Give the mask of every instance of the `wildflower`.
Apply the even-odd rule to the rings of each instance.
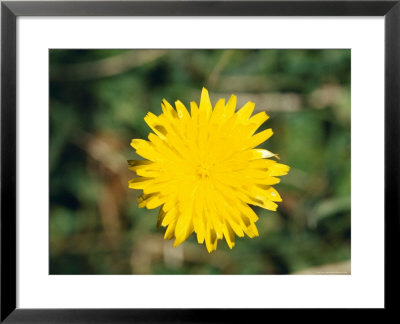
[[[254,133],[269,117],[264,111],[252,116],[255,104],[249,101],[235,113],[236,98],[233,94],[226,104],[224,99],[219,99],[213,109],[207,90],[203,87],[199,106],[194,102],[190,102],[190,114],[181,101],[175,101],[175,110],[164,98],[161,103],[162,114],[157,116],[149,112],[144,119],[154,133],[149,133],[148,140],[133,139],[131,145],[144,160],[128,160],[130,170],[135,171],[138,177],[129,181],[129,188],[143,190],[143,194],[138,198],[139,207],[145,207],[149,209],[160,207],[157,226],[167,227],[164,238],[169,239],[175,238],[174,247],[180,244],[195,231],[199,245],[204,243],[209,253],[217,248],[217,241],[224,238],[231,249],[235,244],[235,235],[241,237],[245,234],[251,238],[259,235],[255,223],[259,218],[249,205],[253,205],[274,211],[278,208],[276,202],[283,201],[273,186],[281,181],[278,177],[288,173],[289,167],[270,159],[277,156],[268,150],[255,148],[273,135],[272,129],[268,129]]]

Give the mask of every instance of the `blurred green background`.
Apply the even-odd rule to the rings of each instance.
[[[350,50],[325,50],[50,50],[50,274],[285,274],[350,273]],[[138,208],[136,199],[141,192],[128,189],[128,182],[135,174],[127,169],[127,160],[139,158],[129,144],[132,138],[147,138],[149,130],[143,119],[147,111],[161,114],[160,101],[165,97],[171,104],[179,98],[187,107],[191,100],[199,101],[202,86],[208,87],[213,105],[221,97],[228,99],[232,93],[238,95],[238,106],[250,100],[256,103],[256,112],[264,110],[271,116],[264,127],[274,129],[274,136],[261,146],[281,155],[281,162],[292,167],[289,175],[282,177],[276,188],[284,199],[276,212],[254,208],[260,219],[256,224],[261,235],[256,238],[237,238],[235,248],[231,251],[223,240],[219,242],[217,251],[209,254],[204,245],[197,245],[194,235],[177,248],[172,247],[173,241],[163,240],[164,228],[156,229],[157,211]]]

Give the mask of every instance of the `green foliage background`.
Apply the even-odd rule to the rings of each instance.
[[[50,50],[50,274],[280,274],[325,272],[350,273],[350,50]],[[254,239],[237,238],[235,249],[230,250],[224,241],[219,241],[217,251],[209,254],[203,245],[198,245],[193,235],[179,247],[173,249],[171,241],[163,241],[164,228],[156,229],[157,210],[139,209],[136,200],[140,191],[128,189],[128,181],[134,174],[127,169],[127,160],[139,158],[129,145],[131,138],[146,138],[149,130],[143,119],[147,111],[161,114],[160,101],[165,98],[172,103],[179,98],[187,106],[192,99],[198,102],[202,86],[208,87],[213,105],[220,96],[228,99],[232,93],[237,95],[239,106],[249,100],[256,102],[256,111],[264,110],[271,116],[264,127],[274,129],[274,136],[262,146],[280,155],[282,163],[291,166],[291,171],[276,187],[284,199],[276,212],[255,208],[260,218],[257,224],[260,236]]]

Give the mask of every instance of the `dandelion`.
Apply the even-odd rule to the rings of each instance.
[[[232,95],[226,104],[224,99],[219,99],[213,108],[206,88],[202,88],[199,107],[195,102],[190,102],[190,114],[181,101],[175,101],[175,110],[164,98],[161,103],[162,114],[157,116],[149,112],[144,119],[153,132],[148,135],[148,140],[133,139],[130,144],[144,160],[129,160],[129,168],[139,176],[129,181],[129,188],[143,190],[143,194],[138,198],[139,207],[151,209],[160,207],[157,224],[166,227],[164,239],[175,239],[174,246],[178,246],[194,232],[200,245],[204,243],[209,253],[216,249],[218,240],[224,238],[231,249],[235,246],[235,235],[241,237],[245,234],[251,238],[259,235],[255,223],[259,218],[249,205],[257,206],[274,211],[278,208],[276,202],[283,201],[273,186],[281,181],[278,177],[288,173],[289,167],[270,159],[278,156],[270,151],[256,147],[272,136],[272,130],[268,129],[255,133],[260,126],[269,118],[265,111],[252,115],[255,104],[249,101],[235,113],[236,96]]]

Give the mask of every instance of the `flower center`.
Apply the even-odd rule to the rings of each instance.
[[[197,167],[196,172],[198,177],[202,179],[205,179],[209,177],[210,175],[210,167],[209,165],[201,164]]]

